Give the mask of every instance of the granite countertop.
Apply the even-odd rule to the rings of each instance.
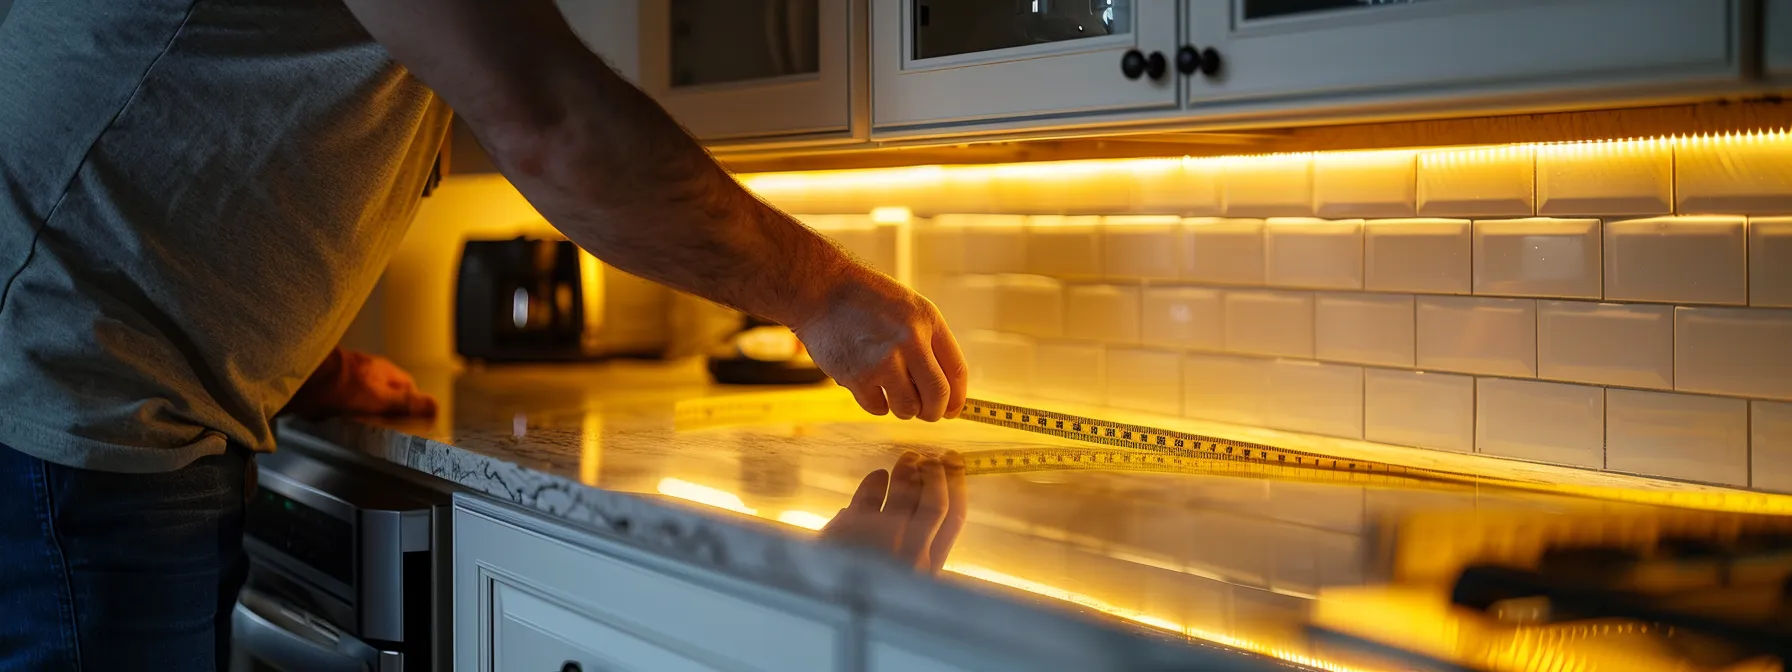
[[[819,596],[847,595],[874,608],[920,615],[998,615],[1015,601],[971,599],[972,592],[993,593],[1057,611],[1090,613],[1177,641],[1223,644],[1310,665],[1336,665],[1337,655],[1307,629],[1319,593],[1371,586],[1390,579],[1396,564],[1388,554],[1403,518],[1442,511],[1629,512],[1648,507],[1474,486],[1410,488],[1187,474],[1043,471],[971,477],[969,523],[948,564],[947,582],[917,580],[898,567],[808,539],[812,530],[843,506],[865,473],[890,466],[905,449],[975,451],[1077,445],[1069,441],[959,420],[931,424],[872,418],[852,407],[850,397],[835,387],[751,388],[712,385],[698,363],[615,362],[595,365],[506,367],[464,372],[423,371],[418,382],[442,402],[434,422],[376,421],[287,422],[284,431],[307,434],[343,448],[433,475],[518,506],[748,578]],[[1671,484],[1543,466],[1120,413],[1106,417],[1317,452],[1547,481],[1723,495],[1720,488]]]

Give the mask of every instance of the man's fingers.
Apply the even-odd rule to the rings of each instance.
[[[968,394],[968,366],[959,346],[948,328],[942,323],[933,333],[932,351],[940,370],[946,379],[950,388],[949,399],[942,417],[949,418],[957,418],[962,411]]]
[[[891,472],[887,497],[882,511],[891,519],[906,521],[919,501],[921,486],[918,468],[922,458],[920,454],[913,451],[907,451],[899,458]]]
[[[408,411],[410,416],[421,418],[434,417],[438,409],[436,400],[432,396],[419,392],[413,391],[408,395],[409,403]]]
[[[933,540],[929,551],[930,569],[936,573],[941,571],[958,537],[964,528],[968,512],[968,493],[965,485],[966,467],[962,456],[954,451],[948,451],[939,460],[943,469],[947,494],[947,510]]]
[[[879,386],[866,384],[850,385],[841,384],[842,387],[846,387],[853,396],[855,400],[864,410],[873,415],[880,416],[886,415],[890,409],[883,391]]]
[[[928,457],[919,463],[917,470],[920,479],[919,498],[909,518],[900,544],[897,549],[898,558],[914,559],[919,567],[931,568],[931,559],[928,555],[947,513],[949,502],[947,478],[940,460]],[[928,563],[923,565],[918,561],[927,557]]]
[[[905,420],[913,418],[922,411],[922,405],[908,367],[900,359],[896,359],[894,368],[884,375],[881,380],[888,402],[889,411],[898,418]]]
[[[847,509],[855,512],[876,513],[881,510],[890,484],[890,471],[879,469],[868,474],[861,482],[852,497]]]
[[[909,367],[913,385],[919,397],[920,411],[916,417],[928,422],[938,421],[947,413],[951,399],[951,384],[930,352],[917,348],[907,358],[911,363]]]

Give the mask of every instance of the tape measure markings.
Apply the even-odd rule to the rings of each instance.
[[[1380,473],[1417,479],[1485,482],[1488,477],[1456,472],[1329,456],[1320,454],[1122,423],[969,398],[961,419],[1075,440],[1204,460],[1233,460],[1260,464],[1267,463],[1345,473]]]

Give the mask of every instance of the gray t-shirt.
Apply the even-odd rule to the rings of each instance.
[[[449,111],[378,46],[339,0],[17,0],[0,29],[0,443],[57,464],[121,472],[167,471],[235,444],[261,450],[272,448],[269,422],[342,335],[408,226],[447,126]]]

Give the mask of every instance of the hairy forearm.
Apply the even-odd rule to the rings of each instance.
[[[546,218],[579,245],[622,270],[793,326],[822,304],[832,276],[862,271],[836,246],[783,213],[759,201],[728,174],[649,97],[616,76],[598,58],[590,57],[565,60],[546,72],[536,72],[538,88],[551,94],[533,98],[539,109],[515,115],[524,121],[474,125],[505,174]]]

